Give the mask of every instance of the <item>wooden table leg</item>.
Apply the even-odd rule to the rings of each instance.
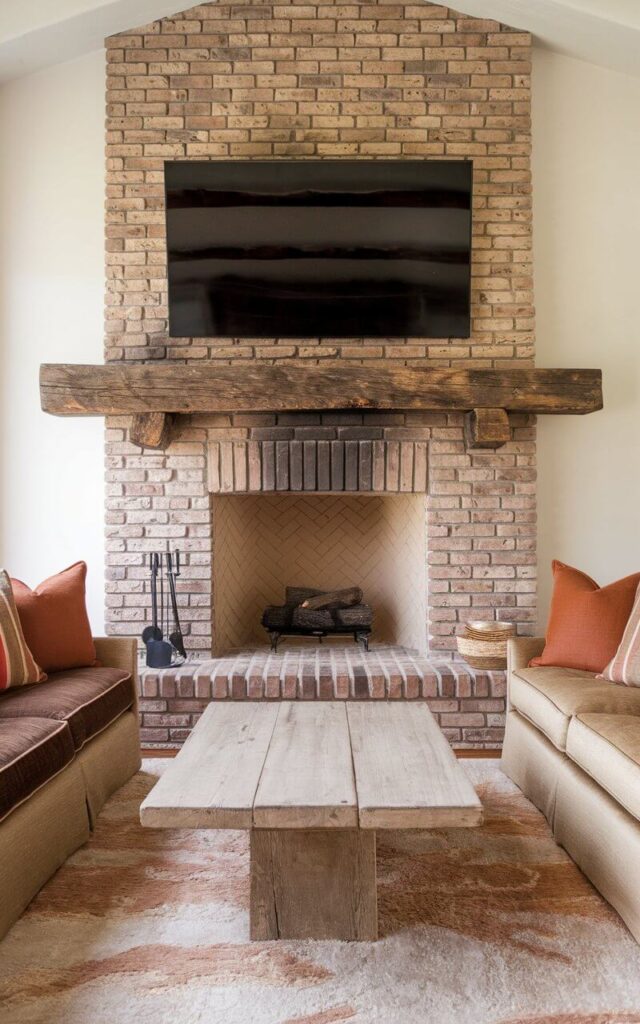
[[[250,837],[251,881],[250,914],[251,940],[304,939],[377,940],[376,854],[375,831],[354,829],[296,830],[251,829]]]

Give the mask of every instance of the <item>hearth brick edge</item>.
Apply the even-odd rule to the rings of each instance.
[[[435,4],[258,4],[205,4],[107,39],[106,360],[209,359],[237,365],[239,375],[248,361],[357,359],[367,366],[389,361],[415,365],[507,368],[534,365],[530,149],[530,37],[495,21],[476,19]],[[472,335],[469,339],[172,339],[168,337],[163,195],[163,160],[255,158],[471,158],[474,164]],[[431,657],[439,662],[455,652],[455,636],[468,618],[501,617],[517,621],[521,633],[531,633],[535,619],[535,427],[533,417],[511,416],[512,441],[498,451],[466,451],[461,414],[399,412],[386,414],[345,414],[339,426],[419,430],[428,448],[428,631]],[[129,442],[126,418],[108,418],[106,432],[107,632],[139,635],[148,610],[146,553],[170,540],[184,552],[179,598],[189,652],[208,659],[212,642],[212,529],[207,460],[209,445],[247,437],[249,430],[323,425],[319,414],[296,419],[263,415],[179,417],[175,440],[166,453],[142,452]],[[499,728],[504,696],[494,697],[500,703],[486,729]],[[178,714],[173,697],[161,714]],[[487,733],[468,742],[491,742]]]
[[[319,651],[293,644],[274,654],[266,650],[237,651],[232,655],[164,670],[145,669],[141,678],[142,742],[152,746],[174,745],[183,742],[210,700],[426,700],[447,738],[458,747],[499,746],[502,739],[505,689],[505,673],[470,670],[463,662],[432,662],[414,655],[405,649],[388,645],[377,645],[366,658],[358,646],[336,647],[325,645]]]

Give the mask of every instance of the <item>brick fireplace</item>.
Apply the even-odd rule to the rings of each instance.
[[[214,361],[242,368],[257,362],[293,362],[304,365],[355,359],[363,365],[505,368],[533,366],[530,140],[530,40],[528,34],[431,4],[204,4],[107,40],[106,361]],[[188,651],[199,660],[175,673],[150,673],[143,683],[144,741],[161,745],[181,743],[208,698],[234,695],[234,680],[245,680],[244,696],[283,696],[294,679],[298,695],[321,696],[320,665],[311,685],[293,645],[275,675],[261,653],[258,608],[278,597],[285,582],[320,586],[361,584],[375,606],[377,639],[387,645],[367,672],[340,653],[332,678],[342,696],[426,696],[455,743],[496,745],[501,737],[505,682],[501,674],[471,673],[455,657],[455,637],[468,618],[508,618],[529,634],[535,620],[535,428],[533,416],[511,414],[511,441],[497,451],[467,448],[461,412],[392,412],[199,414],[179,417],[167,452],[142,451],[128,440],[129,417],[108,417],[106,433],[107,629],[112,634],[140,634],[149,603],[145,555],[170,540],[184,555],[179,600]],[[164,159],[244,159],[251,158],[471,158],[474,166],[472,292],[472,336],[467,339],[296,339],[171,338],[168,334],[163,168]],[[307,575],[321,564],[320,578],[286,579],[294,570]],[[342,525],[342,548],[331,531],[336,522]],[[243,652],[225,659],[227,647]]]

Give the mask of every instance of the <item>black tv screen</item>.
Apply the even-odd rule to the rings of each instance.
[[[470,161],[365,161],[361,160],[235,161],[177,161],[165,163],[170,335],[176,337],[468,337],[470,326],[470,284],[472,165]]]

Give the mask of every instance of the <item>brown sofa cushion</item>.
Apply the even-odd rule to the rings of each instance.
[[[584,714],[572,719],[567,736],[567,755],[585,771],[636,819],[640,821],[640,716],[596,714]]]
[[[71,762],[75,754],[74,745],[68,723],[41,718],[0,719],[0,821],[14,809]]]
[[[52,674],[46,683],[7,691],[0,696],[0,719],[7,719],[40,717],[68,722],[76,750],[80,749],[89,739],[104,729],[132,705],[134,699],[132,678],[128,672],[122,669],[89,667]]]
[[[585,713],[625,714],[640,715],[640,688],[628,688],[596,678],[595,674],[573,669],[550,667],[519,668],[511,674],[509,693],[511,705],[545,734],[558,749],[565,750],[569,725],[572,716]]]

